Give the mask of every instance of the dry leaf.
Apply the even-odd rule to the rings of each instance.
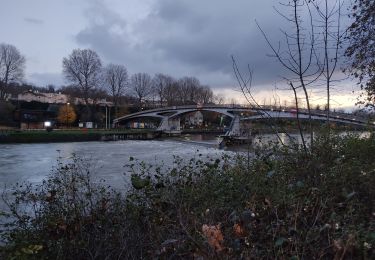
[[[246,235],[246,233],[243,227],[239,224],[235,224],[233,227],[235,235],[238,237],[245,237]]]
[[[211,247],[212,247],[218,252],[222,251],[224,249],[222,245],[223,239],[224,241],[223,235],[220,229],[220,225],[213,226],[209,226],[205,224],[202,227],[202,231],[208,242]]]
[[[343,242],[340,238],[339,240],[333,240],[333,248],[335,252],[340,252],[342,251],[344,247]]]

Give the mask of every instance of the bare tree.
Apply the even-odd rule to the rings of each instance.
[[[278,128],[276,126],[275,122],[275,118],[270,115],[267,110],[266,110],[258,103],[253,94],[252,88],[253,76],[253,72],[250,68],[250,66],[248,66],[248,77],[245,78],[242,73],[241,73],[234,57],[232,55],[232,60],[233,70],[237,80],[240,90],[242,93],[245,99],[251,108],[253,108],[258,109],[263,111],[262,117],[267,120],[266,121],[267,125],[273,130],[280,143],[283,145],[285,145],[282,139],[279,134]],[[289,138],[289,139],[293,141],[293,140],[289,134],[285,131],[284,131]],[[231,101],[231,102],[234,107],[235,103],[236,102]]]
[[[300,119],[299,110],[299,104],[298,97],[296,89],[293,84],[293,82],[289,82],[291,88],[292,88],[295,100],[295,105],[297,113],[296,114],[298,127],[302,143],[305,153],[306,155],[308,152],[305,139],[304,136]]]
[[[298,89],[302,89],[302,90],[307,107],[309,118],[310,145],[313,149],[313,130],[310,101],[310,96],[308,92],[308,86],[314,83],[320,76],[322,72],[317,56],[315,48],[315,36],[313,20],[308,0],[292,0],[282,6],[284,6],[291,9],[291,13],[286,15],[275,9],[290,24],[294,31],[290,32],[282,31],[285,38],[285,49],[281,49],[281,42],[278,43],[277,47],[273,44],[257,22],[258,27],[266,40],[273,53],[273,55],[284,68],[293,76],[284,78],[292,88],[296,100],[298,101]],[[304,7],[308,15],[308,22],[301,19],[301,11]]]
[[[179,92],[178,90],[179,96],[179,102],[182,104],[194,104],[198,103],[199,95],[199,91],[200,83],[198,79],[194,77],[184,77],[178,80]]]
[[[108,96],[107,92],[102,88],[91,88],[89,92],[90,101],[91,101],[93,106],[96,106],[102,100],[106,99]]]
[[[173,79],[171,83],[172,84],[167,85],[165,89],[164,90],[164,98],[167,103],[168,106],[170,106],[178,104],[179,92],[178,94],[179,89],[177,81]]]
[[[56,89],[55,91],[56,87],[52,84],[50,84],[46,86],[47,92],[50,93],[55,93]]]
[[[170,91],[172,86],[173,86],[174,80],[171,76],[159,73],[155,75],[153,79],[153,88],[160,102],[160,104],[162,107],[165,100],[166,102],[166,95],[167,89],[168,87]]]
[[[25,63],[25,58],[20,53],[16,47],[8,44],[2,43],[0,46],[0,100],[4,100],[6,98],[6,94],[8,93],[7,89],[10,83],[22,79],[24,75]]]
[[[222,105],[225,104],[225,96],[222,94],[218,94],[213,97],[214,103],[218,105]]]
[[[164,89],[164,98],[168,105],[183,105],[202,104],[206,104],[214,102],[214,96],[212,91],[209,86],[205,85],[200,85],[199,80],[193,77],[183,77],[177,81],[170,79],[167,81],[168,83]]]
[[[213,93],[209,86],[200,86],[197,93],[198,97],[198,103],[204,104],[208,104],[213,102],[214,96],[213,98]]]
[[[124,95],[125,91],[128,86],[128,75],[126,67],[122,65],[108,64],[110,65],[107,65],[104,71],[104,78],[106,85],[107,88],[112,98],[113,104],[114,102],[115,114],[117,118],[117,116],[119,100],[122,95]]]
[[[69,85],[67,86],[63,86],[58,90],[63,94],[68,95],[72,98],[73,97],[78,98],[82,98],[83,96],[79,87],[73,85]]]
[[[178,89],[177,94],[178,92],[178,100],[180,105],[186,104],[188,103],[189,95],[190,97],[189,90],[189,82],[188,77],[184,77],[179,79],[178,79],[177,83]]]
[[[63,59],[63,72],[67,80],[76,86],[80,88],[82,95],[86,105],[88,111],[90,111],[89,105],[90,91],[95,88],[99,86],[100,82],[100,76],[102,68],[101,60],[100,59],[96,52],[89,49],[75,49],[68,57]]]
[[[150,75],[146,73],[137,73],[131,76],[131,86],[133,93],[136,97],[138,100],[139,106],[141,109],[143,100],[152,94],[152,80]]]
[[[340,25],[342,0],[329,1],[327,0],[318,1],[310,0],[292,0],[280,4],[290,10],[290,14],[285,14],[275,8],[278,14],[286,20],[292,28],[291,32],[281,30],[285,39],[284,43],[273,44],[257,22],[258,27],[266,40],[273,53],[273,55],[278,61],[288,72],[290,76],[283,77],[287,82],[288,86],[293,90],[295,105],[297,112],[297,119],[302,141],[304,140],[298,114],[300,106],[298,95],[298,91],[302,90],[307,107],[309,118],[310,144],[311,149],[313,149],[313,132],[310,100],[311,96],[311,87],[318,84],[319,80],[323,77],[327,95],[327,120],[329,128],[330,110],[330,92],[338,61],[340,46],[342,37]],[[305,144],[303,144],[305,152],[307,150]],[[302,18],[305,15],[306,19]]]
[[[327,116],[328,127],[329,129],[330,113],[330,108],[331,90],[333,78],[335,73],[338,62],[340,46],[343,37],[343,33],[341,31],[341,26],[340,22],[341,18],[341,10],[343,4],[341,0],[332,1],[330,2],[334,4],[329,5],[328,0],[324,0],[322,5],[315,1],[310,1],[315,8],[317,14],[320,19],[318,20],[319,24],[318,25],[321,30],[320,34],[322,35],[323,39],[322,38],[323,44],[322,48],[323,56],[323,62],[321,62],[322,74],[325,80],[326,89],[327,97],[327,108],[326,112]]]

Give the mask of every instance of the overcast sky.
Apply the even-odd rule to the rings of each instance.
[[[241,67],[245,70],[248,63],[254,70],[254,79],[255,91],[268,98],[270,89],[284,84],[280,77],[288,74],[274,59],[267,56],[271,52],[255,23],[255,18],[276,44],[280,35],[280,28],[285,28],[284,19],[275,12],[273,6],[279,7],[279,0],[127,0],[0,0],[0,41],[15,45],[27,59],[25,82],[43,86],[49,84],[59,86],[66,83],[62,75],[62,59],[67,56],[76,48],[91,48],[98,53],[104,64],[113,63],[124,64],[128,69],[129,73],[146,72],[152,75],[159,72],[168,74],[174,77],[195,76],[204,84],[210,85],[216,92],[235,97],[237,93],[232,91],[237,85],[234,76],[230,56],[235,55]],[[350,81],[343,81],[344,91],[334,91],[339,104],[345,105],[355,102],[355,97],[351,92],[356,89]]]

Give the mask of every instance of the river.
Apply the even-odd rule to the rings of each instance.
[[[232,153],[227,151],[217,149],[217,144],[213,138],[208,142],[202,142],[194,141],[190,142],[175,140],[127,141],[105,142],[83,142],[61,143],[19,144],[0,144],[0,189],[13,184],[26,181],[34,183],[39,183],[56,167],[58,158],[63,162],[69,161],[74,154],[88,161],[91,166],[92,175],[94,179],[104,179],[109,184],[117,187],[123,185],[126,174],[126,169],[124,166],[129,163],[129,158],[132,157],[150,164],[163,164],[168,166],[172,164],[174,155],[182,158],[189,159],[201,154],[205,157],[209,156],[215,158],[220,157],[224,153]]]
[[[137,160],[146,162],[147,164],[162,165],[168,167],[173,166],[174,156],[178,156],[184,159],[189,160],[194,157],[208,160],[208,157],[213,159],[221,158],[224,153],[231,156],[247,151],[248,145],[219,149],[219,145],[222,140],[219,136],[207,134],[201,135],[184,135],[179,137],[154,140],[146,140],[142,141],[136,140],[101,142],[46,143],[24,144],[0,144],[0,194],[6,193],[17,183],[29,182],[35,184],[41,183],[56,167],[59,159],[62,163],[70,162],[74,155],[87,161],[90,167],[90,171],[93,181],[105,180],[105,183],[118,190],[125,190],[129,187],[130,173],[129,168],[124,166],[130,163],[130,157],[136,158]],[[266,140],[275,140],[274,135],[265,135]],[[0,210],[5,208],[4,202],[0,198]],[[254,143],[259,143],[259,140],[255,138]]]
[[[58,159],[62,162],[69,162],[74,155],[89,162],[91,175],[94,181],[105,180],[107,184],[116,189],[125,189],[129,184],[129,168],[123,166],[129,164],[130,156],[150,164],[172,166],[175,155],[187,160],[200,154],[202,158],[212,157],[213,158],[219,158],[225,153],[233,154],[233,152],[217,149],[217,143],[215,138],[209,138],[210,141],[204,142],[195,141],[189,142],[182,140],[162,140],[140,141],[133,140],[110,142],[83,142],[61,143],[15,144],[0,144],[0,194],[7,191],[10,187],[17,183],[30,182],[35,184],[39,183],[48,176],[57,165]],[[0,210],[5,206],[0,198]]]
[[[121,189],[128,185],[129,175],[125,166],[129,163],[130,156],[152,165],[153,164],[171,166],[174,159],[174,155],[188,160],[201,154],[203,158],[220,158],[223,154],[234,155],[239,152],[246,152],[249,146],[236,147],[226,150],[218,149],[221,139],[213,135],[186,135],[178,138],[161,140],[140,141],[92,142],[52,143],[28,144],[0,144],[0,192],[3,192],[5,187],[9,187],[17,183],[23,182],[40,183],[56,167],[58,158],[64,163],[69,161],[74,154],[88,161],[91,167],[91,174],[94,180],[104,179],[112,187]],[[275,135],[265,135],[261,137],[264,142],[276,140]],[[255,138],[254,143],[262,142]],[[280,137],[286,140],[285,134]],[[298,139],[298,135],[294,134],[292,135]]]

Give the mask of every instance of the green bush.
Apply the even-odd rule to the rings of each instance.
[[[162,166],[147,165],[134,159],[129,167],[132,171],[130,178],[132,186],[125,195],[112,190],[101,183],[93,184],[84,161],[76,159],[70,164],[61,166],[42,184],[35,189],[30,186],[15,189],[9,204],[11,210],[2,235],[5,242],[2,248],[4,258],[29,259],[55,258],[60,259],[106,259],[119,258],[130,259],[153,258],[218,258],[231,259],[235,258],[330,259],[335,258],[370,259],[374,257],[375,237],[375,152],[375,138],[361,139],[354,136],[322,136],[317,137],[313,152],[307,154],[300,149],[288,149],[276,146],[259,153],[249,162],[244,157],[213,159],[205,158],[201,155],[188,161],[176,157],[173,167],[166,169]]]

